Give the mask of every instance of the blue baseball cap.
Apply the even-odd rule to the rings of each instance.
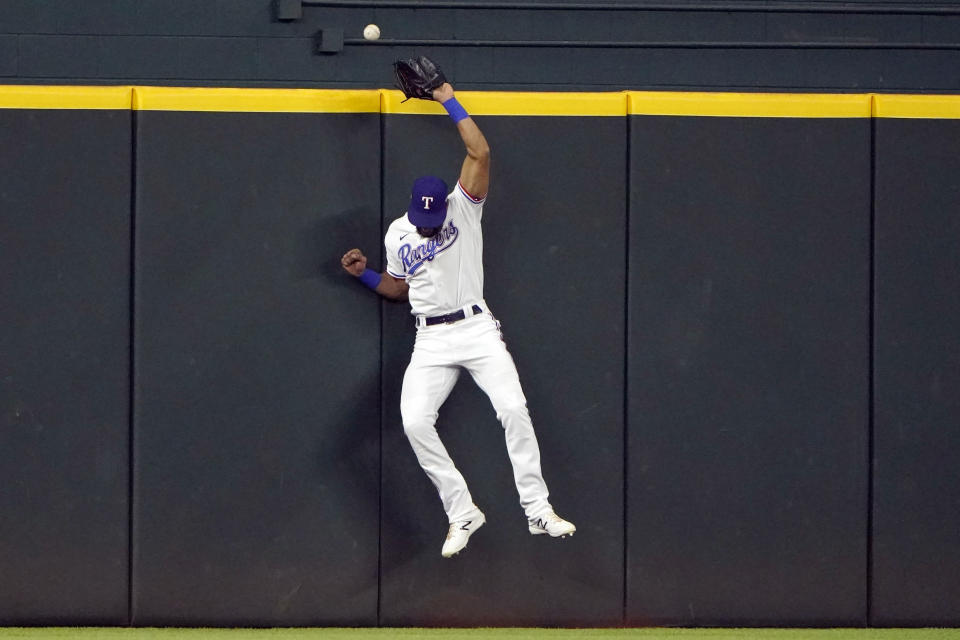
[[[442,179],[431,176],[426,176],[417,179],[413,185],[410,204],[407,213],[409,221],[416,227],[432,228],[442,226],[446,216],[448,188],[446,184]]]

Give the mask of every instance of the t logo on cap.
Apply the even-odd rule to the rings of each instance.
[[[442,226],[446,218],[448,187],[442,179],[432,176],[425,176],[417,179],[413,185],[410,203],[407,213],[408,220],[416,227],[431,228]]]

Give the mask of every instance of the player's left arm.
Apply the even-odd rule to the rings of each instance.
[[[463,163],[459,180],[463,189],[477,200],[483,199],[488,194],[489,184],[490,152],[489,144],[471,116],[467,115],[456,122],[459,133],[466,148],[467,154]],[[447,107],[448,100],[455,99],[453,87],[449,83],[445,83],[433,91],[434,99]]]

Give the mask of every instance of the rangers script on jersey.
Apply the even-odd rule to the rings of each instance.
[[[441,230],[431,238],[422,238],[405,214],[391,223],[384,240],[387,259],[387,273],[396,278],[405,279],[409,287],[409,299],[412,314],[431,316],[442,315],[469,305],[477,304],[486,309],[483,299],[483,276],[481,218],[485,198],[477,199],[468,194],[458,182],[457,186],[447,197],[447,215]]]

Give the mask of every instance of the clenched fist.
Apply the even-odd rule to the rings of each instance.
[[[359,249],[351,249],[342,257],[341,262],[344,269],[353,276],[358,277],[366,270],[367,259]]]

